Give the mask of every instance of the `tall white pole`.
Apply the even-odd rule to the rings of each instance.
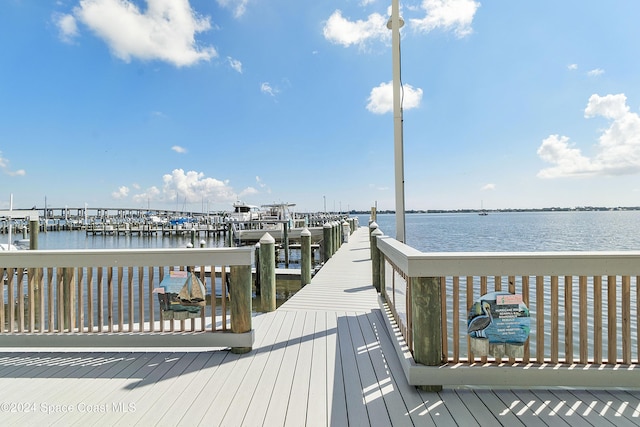
[[[12,244],[12,217],[11,212],[13,209],[13,195],[11,192],[10,197],[10,203],[8,221],[9,226],[8,231],[8,243],[7,250],[11,250]]]
[[[393,101],[394,129],[394,148],[395,182],[396,218],[396,240],[405,243],[405,207],[404,184],[403,134],[403,118],[401,96],[400,67],[400,29],[403,24],[399,12],[399,0],[392,0],[392,12],[390,22],[390,28],[392,32],[392,53]]]

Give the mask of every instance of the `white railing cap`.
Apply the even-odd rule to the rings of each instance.
[[[409,277],[476,276],[506,276],[510,275],[523,276],[580,276],[617,275],[640,276],[640,251],[628,251],[578,252],[569,251],[547,252],[422,252],[387,236],[381,236],[377,240],[378,249]]]
[[[7,267],[40,268],[53,267],[127,267],[167,265],[165,266],[190,265],[194,266],[205,265],[221,265],[232,266],[253,265],[254,250],[251,246],[234,248],[168,248],[146,249],[113,249],[91,250],[39,250],[5,251],[0,254],[0,266]]]

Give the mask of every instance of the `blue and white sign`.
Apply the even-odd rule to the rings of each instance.
[[[527,306],[523,303],[522,295],[513,294],[506,292],[493,292],[484,295],[474,302],[469,312],[467,325],[469,336],[473,338],[487,338],[491,344],[499,343],[522,344],[527,341],[530,330],[530,315]]]

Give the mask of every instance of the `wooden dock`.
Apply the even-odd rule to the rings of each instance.
[[[237,426],[411,426],[519,426],[563,426],[583,425],[606,426],[640,426],[640,389],[545,389],[447,388],[438,393],[423,392],[408,384],[392,343],[372,281],[367,229],[360,227],[316,275],[312,282],[274,312],[254,316],[255,341],[253,351],[244,355],[233,354],[225,349],[157,349],[137,349],[78,351],[6,349],[0,353],[0,409],[4,425],[46,425]]]

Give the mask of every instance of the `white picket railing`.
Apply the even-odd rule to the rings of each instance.
[[[425,293],[416,287],[431,286],[428,307],[417,307],[436,313],[431,319],[439,323],[438,350],[442,355],[439,367],[418,373],[419,364],[412,366],[414,378],[410,381],[432,384],[543,385],[640,385],[638,326],[640,322],[640,252],[543,252],[521,253],[424,253],[386,236],[379,236],[375,244],[380,253],[380,290],[395,321],[391,327],[402,334],[402,358],[416,352],[416,343],[424,344],[424,325],[415,325],[415,293]],[[467,332],[467,320],[472,305],[484,295],[496,291],[508,292],[521,298],[530,313],[530,333],[525,345],[491,344],[488,351],[474,354],[478,347]],[[490,368],[472,370],[467,368]]]
[[[0,254],[0,269],[3,277],[4,291],[0,293],[0,346],[131,346],[135,347],[156,346],[232,347],[240,351],[249,349],[254,341],[251,327],[251,268],[253,261],[253,247],[241,248],[139,249],[117,250],[60,250],[6,251]],[[189,270],[201,280],[211,301],[197,313],[162,311],[157,293],[164,278],[174,270]]]

